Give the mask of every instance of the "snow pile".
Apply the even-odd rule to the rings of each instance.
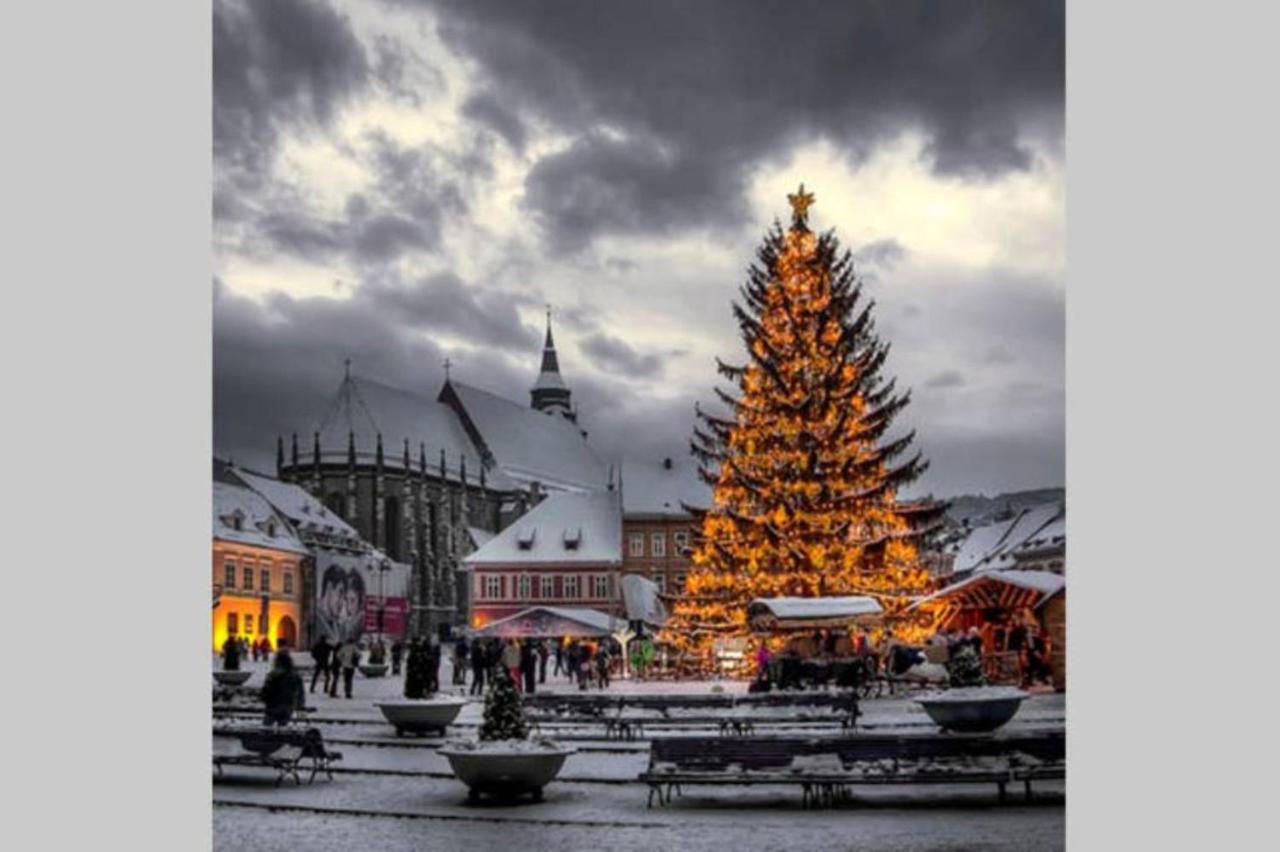
[[[483,741],[473,740],[455,740],[446,742],[437,752],[441,754],[446,754],[451,751],[458,752],[513,755],[559,753],[573,754],[576,750],[562,745],[548,738],[538,737],[539,738]]]
[[[966,702],[984,700],[1023,699],[1027,698],[1029,694],[1016,687],[1008,686],[981,686],[956,688],[930,693],[921,696],[916,700],[934,702]]]

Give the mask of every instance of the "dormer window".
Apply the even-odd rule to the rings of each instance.
[[[274,521],[270,521],[267,525],[267,533],[268,537],[274,538],[276,534],[276,525]]]
[[[517,537],[518,547],[522,550],[531,550],[534,544],[536,536],[536,528],[531,527],[527,527],[520,530]]]
[[[565,529],[563,539],[564,547],[568,550],[578,550],[582,537],[582,531],[580,527]]]

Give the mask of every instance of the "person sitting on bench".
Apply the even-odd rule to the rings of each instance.
[[[264,725],[285,725],[290,722],[295,711],[303,708],[305,694],[302,680],[295,670],[290,654],[286,649],[277,652],[272,669],[268,674],[259,694],[265,704]]]

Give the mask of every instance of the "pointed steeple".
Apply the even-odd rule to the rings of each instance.
[[[560,374],[557,356],[551,326],[551,309],[548,304],[546,332],[539,375],[531,391],[531,408],[551,414],[558,414],[572,420],[576,420],[576,414],[571,407],[571,393]]]

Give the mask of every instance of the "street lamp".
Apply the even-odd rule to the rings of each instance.
[[[379,605],[377,615],[377,623],[379,642],[384,642],[384,625],[385,603],[384,579],[386,572],[391,571],[391,565],[389,559],[384,558],[378,565],[378,573]]]

